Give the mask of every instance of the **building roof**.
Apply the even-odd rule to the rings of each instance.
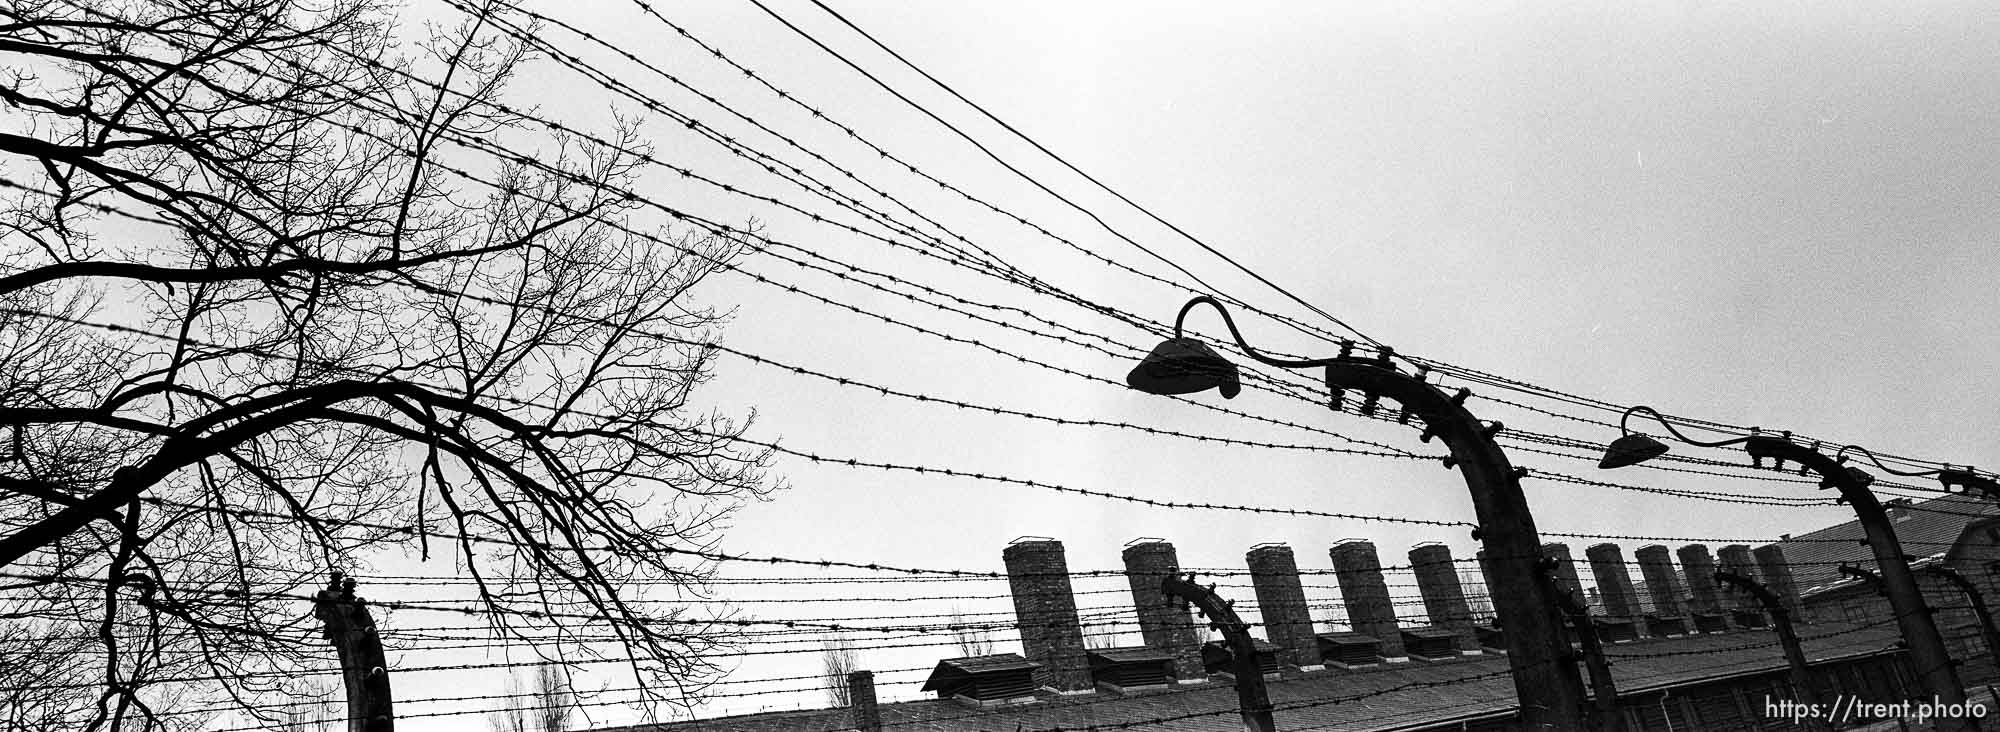
[[[924,691],[933,691],[957,680],[977,675],[1013,671],[1032,671],[1041,665],[1014,653],[1004,653],[981,656],[953,658],[941,660],[933,670],[922,689]]]
[[[1315,638],[1329,642],[1344,644],[1380,644],[1380,640],[1370,635],[1354,632],[1328,632],[1317,634]]]
[[[1254,653],[1276,653],[1282,650],[1281,646],[1261,638],[1252,637]],[[1222,640],[1212,640],[1204,643],[1204,649],[1211,648],[1221,650],[1227,650],[1227,643]]]
[[[940,669],[946,667],[967,673],[980,673],[1009,670],[1031,670],[1039,665],[1017,654],[1010,653],[944,659],[939,662]]]
[[[1163,648],[1144,646],[1120,647],[1091,649],[1086,652],[1095,660],[1100,658],[1107,662],[1116,663],[1141,663],[1170,661],[1174,658],[1172,652]]]
[[[1915,504],[1886,506],[1896,519],[1892,524],[1906,554],[1924,557],[1948,551],[1972,522],[2000,516],[2000,505],[1988,499],[1965,495],[1953,494]],[[1814,588],[1833,585],[1842,581],[1837,568],[1842,561],[1873,567],[1873,551],[1864,541],[1865,535],[1857,519],[1777,542],[1792,568],[1794,586],[1801,595]]]
[[[1508,712],[1517,702],[1505,655],[1479,655],[1439,661],[1385,664],[1363,669],[1288,674],[1267,684],[1280,729],[1387,730]],[[1161,732],[1208,732],[1230,726],[1237,709],[1236,691],[1227,683],[1210,682],[1196,686],[1122,694],[1110,692],[1060,697],[1045,694],[1033,703],[978,709],[952,700],[934,699],[881,704],[879,710],[884,726],[899,732],[996,732],[1161,720],[1144,728]],[[1726,634],[1634,642],[1609,648],[1621,691],[1640,691],[1736,675],[1783,670],[1785,661],[1769,631],[1745,631]],[[831,709],[766,713],[606,730],[602,732],[826,732],[851,728],[848,709]],[[1802,641],[1809,658],[1815,661],[1881,652],[1892,647],[1898,638],[1893,624],[1875,623],[1825,623],[1801,628]]]

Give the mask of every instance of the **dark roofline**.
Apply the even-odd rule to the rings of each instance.
[[[2000,513],[1968,519],[1957,536],[1953,545],[1940,552],[1939,560],[1950,559],[1950,554],[1963,544],[1966,534],[1980,528],[1988,528],[1993,524],[2000,521]]]
[[[1654,683],[1650,685],[1618,690],[1620,695],[1631,693],[1643,693],[1667,687],[1673,687],[1707,683],[1784,670],[1786,665],[1782,658],[1778,658],[1775,665],[1751,670],[1719,673],[1684,679],[1668,683]],[[1869,651],[1857,651],[1835,656],[1808,659],[1807,666],[1846,661],[1905,652],[1900,648],[1883,648]]]
[[[1859,519],[1853,519],[1802,534],[1793,535],[1789,538],[1763,544],[1755,548],[1760,548],[1792,542],[1799,542],[1827,538],[1831,536],[1837,537],[1842,533],[1857,532],[1861,529]],[[1919,503],[1910,504],[1904,507],[1912,510],[1923,511],[1933,504],[1946,501],[1971,504],[1978,509],[1986,509],[1992,507],[1989,502],[1979,497],[1956,493],[1950,493]],[[1991,518],[2000,518],[2000,514],[1988,514],[1966,516],[1967,524]]]
[[[941,690],[942,686],[959,680],[975,678],[990,674],[1032,672],[1042,667],[1040,663],[1029,660],[1013,653],[1003,653],[981,656],[963,657],[939,660],[920,690],[925,692]],[[974,661],[979,663],[969,664],[959,664],[964,661]]]
[[[1407,730],[1433,729],[1439,726],[1457,723],[1465,726],[1470,723],[1511,717],[1518,713],[1518,708],[1512,707],[1504,709],[1467,714],[1457,717],[1404,723],[1394,727],[1384,727],[1368,728],[1365,732],[1396,732]]]
[[[1170,661],[1175,657],[1171,649],[1143,646],[1128,646],[1093,649],[1086,649],[1086,656],[1100,658],[1115,663],[1130,663],[1164,661]]]
[[[1433,729],[1455,723],[1465,725],[1472,723],[1510,717],[1518,713],[1518,707],[1509,707],[1503,709],[1469,713],[1455,717],[1409,722],[1392,727],[1366,728],[1365,732],[1398,732],[1408,730]],[[1643,694],[1670,688],[1703,684],[1784,670],[1784,663],[1781,659],[1776,665],[1743,671],[1713,674],[1705,676],[1666,681],[1628,689],[1622,687],[1618,692],[1621,697],[1631,694]],[[1871,651],[1863,651],[1817,659],[1808,660],[1808,665],[1839,662],[1904,652],[1900,649],[1887,648]]]
[[[1809,598],[1819,598],[1844,594],[1848,591],[1858,588],[1868,588],[1872,589],[1874,585],[1868,581],[1856,578],[1848,578],[1829,584],[1816,585],[1806,589],[1798,594],[1798,599],[1802,602]]]

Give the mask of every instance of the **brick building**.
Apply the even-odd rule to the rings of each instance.
[[[1091,649],[1082,639],[1062,544],[1050,538],[1017,540],[1003,551],[1022,646],[985,657],[940,659],[921,689],[934,698],[882,703],[870,674],[851,676],[853,707],[760,713],[607,730],[603,732],[751,732],[861,730],[992,732],[1137,724],[1145,729],[1190,732],[1238,728],[1237,701],[1225,648],[1200,641],[1202,628],[1185,607],[1162,601],[1157,580],[1180,571],[1174,548],[1162,540],[1137,540],[1123,552],[1142,646]],[[1517,700],[1504,651],[1504,630],[1468,608],[1487,591],[1458,570],[1448,548],[1431,542],[1412,548],[1407,565],[1385,566],[1370,542],[1344,539],[1325,550],[1331,569],[1302,570],[1290,546],[1261,544],[1244,556],[1251,588],[1234,588],[1235,599],[1257,607],[1256,649],[1280,730],[1514,730]],[[1782,654],[1759,613],[1741,609],[1732,594],[1713,591],[1714,560],[1702,545],[1641,547],[1627,563],[1622,549],[1600,543],[1585,553],[1597,590],[1598,627],[1607,644],[1629,730],[1742,729],[1769,725],[1767,703],[1793,699]],[[1783,586],[1806,587],[1805,615],[1814,622],[1799,629],[1808,659],[1821,689],[1887,703],[1912,697],[1915,687],[1893,623],[1831,611],[1846,590],[1816,565],[1846,544],[1806,541],[1807,537],[1842,536],[1840,526],[1763,547],[1731,546],[1720,550],[1721,564]],[[1966,521],[1913,523],[1909,541],[1992,544],[1985,515],[1953,502]],[[1301,589],[1301,572],[1333,576],[1342,595],[1346,630],[1322,633]],[[1424,616],[1398,616],[1384,573],[1414,580]],[[1967,548],[1955,561],[1999,563]],[[1567,546],[1545,546],[1549,556],[1572,558]],[[1579,574],[1571,566],[1563,580],[1576,588]]]
[[[1961,662],[1960,677],[1967,685],[2000,683],[2000,669],[1985,643],[1977,617],[1964,591],[1932,569],[1948,567],[1975,586],[1985,597],[2000,602],[2000,505],[1989,499],[1960,495],[1950,495],[1919,503],[1897,498],[1884,506],[1906,554],[1918,558],[1911,563],[1927,604],[1936,611],[1935,619],[1951,656]],[[1842,563],[1873,571],[1872,550],[1862,541],[1863,533],[1858,521],[1844,523],[1760,547],[1758,570],[1765,582],[1789,572],[1803,619],[1812,624],[1892,617],[1888,601],[1870,582],[1841,575]]]

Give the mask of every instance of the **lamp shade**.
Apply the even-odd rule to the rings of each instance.
[[[1637,464],[1669,452],[1668,446],[1653,438],[1642,434],[1633,433],[1622,436],[1614,441],[1607,447],[1605,455],[1598,465],[1600,469],[1618,468]]]
[[[1225,398],[1232,398],[1241,392],[1237,368],[1206,345],[1194,339],[1183,337],[1166,340],[1152,350],[1127,376],[1127,384],[1134,389],[1154,395],[1172,395],[1196,393],[1217,387]]]
[[[1844,466],[1845,470],[1854,481],[1864,488],[1872,484],[1875,480],[1874,476],[1860,469],[1849,465],[1851,466]]]

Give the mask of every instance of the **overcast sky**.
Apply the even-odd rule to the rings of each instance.
[[[1791,429],[1921,458],[1998,466],[1985,421],[2000,410],[1989,380],[2000,352],[1994,333],[2000,86],[1992,5],[1663,2],[1551,6],[1547,3],[892,3],[828,2],[909,59],[1128,197],[1370,336],[1412,353],[1609,401],[1735,424]],[[1437,463],[1205,443],[1114,428],[1062,425],[910,401],[725,356],[700,400],[725,415],[757,414],[752,436],[824,456],[963,470],[1145,497],[1471,522],[1465,485]],[[997,572],[1005,543],[1024,534],[1062,539],[1072,570],[1118,568],[1121,545],[1140,536],[1174,541],[1184,566],[1238,569],[1252,544],[1288,542],[1305,569],[1328,568],[1327,547],[1343,537],[1371,538],[1392,565],[1417,541],[1443,541],[1464,557],[1475,547],[1464,528],[1153,508],[1009,484],[778,459],[771,472],[789,487],[736,514],[725,552]],[[1014,361],[725,273],[697,293],[703,303],[738,309],[722,338],[734,349],[893,389],[1058,417],[1296,445],[1352,446],[1329,435],[1255,422]],[[590,30],[816,151],[1028,273],[1091,301],[1167,322],[1189,294],[1105,265],[1003,217],[954,199],[747,79],[622,0],[530,4]],[[770,81],[923,170],[1106,258],[1205,292],[1203,287],[1014,175],[745,2],[659,3],[658,10]],[[771,7],[1134,240],[1228,294],[1334,332],[1340,329],[1104,194],[933,88],[807,2],[768,0]],[[768,237],[978,302],[1009,305],[1144,350],[1157,338],[1071,305],[667,175],[651,175],[642,193],[717,220],[761,222]],[[1612,535],[1768,540],[1843,520],[1843,509],[1753,507],[1529,479],[1526,488],[1541,530]],[[1118,383],[1133,361],[993,326],[757,255],[745,268],[856,308]],[[842,221],[857,220],[665,122],[647,128],[662,157]],[[543,37],[583,54],[638,89],[796,165],[810,159],[649,73],[552,28]],[[1813,486],[1630,469],[1605,475],[1583,460],[1511,451],[1516,464],[1641,486],[1811,499]],[[1254,389],[1229,402],[1207,393],[1200,401],[1434,455],[1413,433]],[[555,119],[601,130],[612,110],[639,111],[567,71],[541,63],[513,92]],[[717,595],[740,599],[1006,594],[1004,581],[887,584],[728,584]],[[741,604],[743,616],[797,619],[1009,611],[1005,599],[888,603]],[[1617,432],[1478,399],[1468,404],[1487,420],[1604,443]],[[398,699],[500,691],[493,673],[400,674]],[[1256,346],[1330,356],[1333,346],[1265,318],[1235,313]],[[820,670],[816,653],[744,656],[732,681],[803,676]],[[865,669],[923,668],[955,653],[934,646],[862,652]],[[705,713],[825,705],[817,693],[728,697]],[[1616,416],[1480,386],[1474,391],[1601,421]],[[884,700],[917,698],[922,672],[882,675]],[[724,577],[806,577],[801,567],[724,566]],[[381,561],[382,573],[451,575],[450,563]],[[479,661],[471,652],[403,654],[403,666]],[[791,681],[721,685],[723,694],[811,686]],[[484,729],[483,719],[427,719],[426,729]],[[1129,594],[1082,595],[1086,609],[1126,606]],[[1190,328],[1226,337],[1213,311],[1197,311]],[[1331,601],[1331,577],[1307,577],[1309,598]],[[384,625],[438,625],[442,618],[400,612]],[[591,708],[605,724],[636,718],[619,705]],[[418,0],[412,18],[445,18],[450,9]],[[579,678],[580,685],[630,686],[608,672]],[[1117,578],[1077,581],[1079,591],[1122,588]],[[465,708],[407,703],[404,715]],[[979,310],[1042,333],[1046,324]],[[1019,651],[1017,635],[1000,632],[1001,651]]]

